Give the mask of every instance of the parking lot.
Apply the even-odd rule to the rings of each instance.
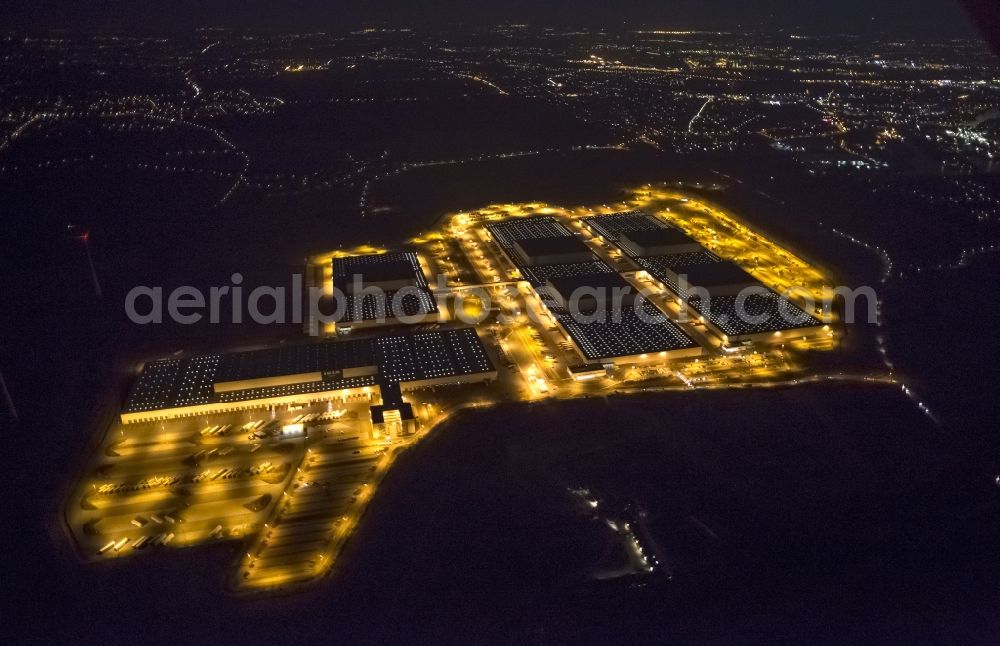
[[[323,550],[340,518],[361,506],[362,491],[385,452],[386,443],[371,441],[367,416],[368,400],[362,400],[236,413],[112,427],[68,508],[67,519],[82,556],[94,560],[134,556],[146,550],[242,538],[269,527],[280,531],[260,540],[261,557],[255,560],[254,569],[263,574],[278,566],[292,569],[313,560],[306,555]],[[304,434],[287,435],[281,428],[302,423]]]

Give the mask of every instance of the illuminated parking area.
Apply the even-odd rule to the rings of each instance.
[[[254,537],[233,588],[240,590],[266,590],[322,576],[333,564],[341,542],[349,533],[391,460],[391,448],[411,441],[420,421],[432,421],[425,405],[418,416],[412,411],[428,389],[458,385],[473,387],[496,378],[496,371],[474,327],[449,327],[428,331],[412,331],[366,338],[283,345],[278,347],[149,362],[132,388],[119,422],[111,429],[99,455],[69,503],[66,516],[82,555],[88,559],[122,558],[150,550]]]
[[[300,442],[282,436],[278,422],[263,415],[217,415],[208,422],[194,419],[124,426],[114,429],[92,469],[70,501],[67,518],[83,557],[90,559],[122,558],[161,548],[186,546],[221,540],[239,539],[252,533],[267,520],[305,449]],[[249,440],[250,435],[263,439]]]
[[[242,590],[274,589],[293,583],[303,583],[321,576],[333,565],[340,547],[363,512],[370,495],[390,461],[387,444],[355,434],[356,428],[348,422],[336,422],[327,428],[340,437],[310,447],[295,472],[289,487],[285,490],[272,517],[248,549],[240,565],[235,585]]]

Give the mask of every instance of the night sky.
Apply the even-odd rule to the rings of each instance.
[[[290,30],[310,29],[332,30],[366,23],[392,25],[403,24],[424,27],[438,25],[522,22],[537,25],[572,26],[694,28],[729,30],[795,30],[803,33],[824,34],[852,33],[934,37],[967,36],[975,32],[957,0],[844,0],[837,2],[810,0],[682,0],[678,1],[628,0],[563,0],[544,2],[533,0],[436,0],[427,4],[410,0],[291,0],[281,1],[245,0],[174,0],[167,2],[112,0],[9,0],[0,6],[0,19],[8,30],[34,30],[50,28],[75,28],[156,31],[184,30],[205,25]]]

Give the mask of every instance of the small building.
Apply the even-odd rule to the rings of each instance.
[[[673,227],[659,226],[655,228],[623,232],[619,237],[618,244],[625,252],[634,257],[644,257],[673,254],[696,252],[702,249],[701,245],[682,231]]]
[[[607,368],[600,364],[575,364],[568,367],[570,374],[574,381],[581,382],[585,382],[603,378],[607,376]]]
[[[574,235],[548,237],[524,238],[516,240],[513,245],[513,253],[521,263],[528,266],[577,263],[588,262],[594,260],[594,256],[590,249],[581,239]]]
[[[372,437],[376,439],[386,437],[411,435],[417,431],[417,422],[411,403],[400,402],[396,404],[371,406],[370,410],[372,429]]]
[[[398,382],[382,380],[380,384],[381,404],[370,407],[370,411],[372,427],[372,437],[376,439],[383,437],[397,437],[414,434],[417,429],[417,420],[411,404],[403,401],[401,388]]]

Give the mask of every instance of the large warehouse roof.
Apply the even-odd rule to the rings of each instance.
[[[697,311],[730,338],[748,335],[817,327],[822,325],[821,321],[808,314],[785,298],[772,291],[768,291],[744,296],[742,302],[738,302],[739,296],[713,296],[706,302],[693,298],[690,303]]]
[[[518,268],[523,276],[534,287],[539,287],[549,280],[563,277],[589,275],[604,273],[615,273],[611,267],[602,261],[595,260],[590,262],[546,265]]]
[[[382,379],[394,382],[409,382],[460,376],[493,371],[493,367],[475,330],[471,327],[450,330],[381,337],[373,340]]]
[[[617,242],[622,234],[630,232],[647,231],[666,228],[666,224],[656,217],[640,211],[633,210],[624,212],[587,217],[582,220],[593,230],[611,242]]]
[[[349,280],[354,276],[359,276],[363,283],[374,283],[386,281],[415,280],[417,273],[410,261],[404,260],[392,260],[385,262],[373,262],[356,265],[352,268],[339,268]],[[368,256],[365,258],[380,258],[384,256]],[[334,274],[338,276],[336,268]]]
[[[548,279],[548,285],[557,292],[564,301],[569,302],[573,295],[589,297],[596,291],[610,302],[615,295],[628,293],[635,294],[637,290],[618,273],[598,273],[586,275],[560,276],[553,276]]]
[[[557,302],[543,297],[543,302],[564,329],[587,360],[591,361],[698,348],[698,344],[646,299],[638,295],[628,306],[605,312],[607,316],[574,316]],[[528,244],[562,244],[561,239],[567,238],[590,250],[575,234],[551,217],[544,216],[508,220],[486,225],[494,240],[518,266],[522,274],[537,289],[547,282],[560,284],[570,292],[573,285],[590,282],[597,286],[621,286],[629,284],[614,269],[591,253],[589,261],[530,266],[517,263],[516,245],[528,239]],[[637,218],[633,226],[648,229],[662,226],[656,219],[640,212],[632,212],[628,218]],[[540,243],[533,242],[540,238],[547,239]]]
[[[718,261],[720,262],[693,265],[676,270],[677,273],[686,275],[688,283],[693,286],[698,286],[708,288],[732,285],[761,285],[758,281],[741,267],[730,261]]]
[[[573,236],[557,236],[519,239],[514,244],[514,251],[521,263],[533,266],[551,264],[560,264],[576,262],[591,262],[595,257],[587,245],[577,237]]]
[[[620,237],[620,241],[623,247],[629,247],[639,249],[654,249],[659,247],[678,246],[701,246],[696,241],[679,229],[671,227],[662,227],[648,230],[623,232]]]
[[[550,216],[539,216],[526,218],[510,219],[495,223],[487,224],[486,228],[490,233],[496,243],[507,253],[508,257],[513,257],[515,243],[520,240],[536,238],[570,237],[574,234]]]
[[[682,269],[697,265],[718,263],[721,259],[707,250],[700,251],[656,256],[636,259],[636,262],[654,276],[658,276],[663,273],[664,269],[671,269],[676,273]]]
[[[362,295],[346,294],[343,298],[343,308],[337,322],[343,324],[385,319],[390,321],[402,316],[423,316],[438,312],[437,299],[426,289],[414,287]]]
[[[814,327],[823,324],[780,295],[766,288],[735,263],[724,261],[707,251],[678,254],[638,259],[639,263],[654,277],[668,286],[673,291],[686,299],[691,296],[679,286],[672,276],[681,274],[686,275],[687,285],[706,287],[712,295],[707,303],[692,297],[690,304],[715,327],[730,337]],[[754,284],[758,289],[743,296],[741,303],[743,316],[737,308],[738,294],[714,294],[712,287],[727,284]]]
[[[418,333],[398,334],[372,338],[285,345],[277,348],[154,361],[147,363],[126,401],[123,412],[132,413],[207,404],[233,402],[360,387],[375,384],[380,381],[405,382],[452,377],[494,371],[493,367],[474,328],[457,328]],[[318,373],[321,377],[314,380],[216,392],[215,384],[303,374]],[[358,369],[369,366],[373,368],[369,375]]]
[[[638,296],[634,306],[625,307],[615,312],[605,320],[576,319],[565,310],[554,308],[553,314],[567,331],[586,358],[590,361],[645,354],[697,348],[698,344],[644,298]],[[641,309],[642,317],[637,313],[636,308]]]
[[[332,263],[334,285],[341,288],[352,280],[355,275],[360,275],[363,282],[377,282],[391,280],[413,280],[415,285],[421,287],[427,286],[417,255],[412,252],[391,252],[382,254],[373,254],[335,258]]]
[[[414,252],[390,252],[382,254],[373,254],[336,258],[332,261],[333,284],[343,295],[342,308],[336,322],[343,324],[384,319],[391,321],[401,316],[417,316],[438,313],[437,301],[429,289],[417,256]],[[358,294],[353,293],[355,280],[360,280],[362,287],[382,287],[381,291]]]
[[[231,353],[212,356],[220,359],[214,374],[214,382],[226,382],[253,379],[270,376],[311,372],[324,372],[370,365],[374,364],[374,355],[369,343],[362,341],[338,342],[282,345],[278,347],[253,351]]]
[[[553,237],[524,238],[517,240],[515,244],[530,257],[581,253],[589,254],[590,250],[584,242],[575,236],[551,236]]]

